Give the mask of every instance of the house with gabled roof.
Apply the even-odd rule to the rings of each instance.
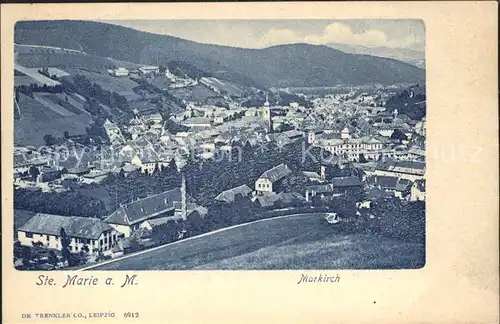
[[[409,180],[411,181],[420,180],[425,178],[425,171],[426,163],[422,161],[398,161],[387,159],[387,160],[380,162],[375,169],[374,175],[396,177]]]
[[[142,222],[151,219],[174,215],[176,205],[175,202],[181,202],[181,188],[176,188],[157,194],[153,195],[122,205],[109,216],[104,221],[126,237],[129,237],[132,231],[137,230]]]
[[[252,189],[245,184],[240,186],[223,191],[218,195],[215,198],[216,201],[229,203],[234,202],[237,196],[246,197],[252,192]]]
[[[270,193],[278,191],[281,183],[286,177],[292,173],[292,172],[286,164],[282,163],[282,164],[276,166],[266,171],[259,177],[255,183],[255,189],[258,194]]]
[[[90,254],[96,254],[100,252],[106,254],[110,254],[112,249],[116,244],[118,240],[117,234],[114,228],[97,218],[69,216],[65,216],[41,213],[39,212],[18,229],[18,239],[22,246],[33,246],[33,243],[42,243],[44,247],[51,249],[62,250],[61,237],[61,228],[63,228],[66,235],[70,241],[69,247],[71,252],[78,253],[87,245]]]
[[[394,194],[395,197],[402,199],[406,198],[410,194],[411,188],[413,184],[410,180],[400,178],[392,176],[374,176],[367,179],[369,184],[390,193]]]
[[[413,201],[425,201],[426,190],[425,179],[421,179],[423,180],[416,180],[412,186],[411,188],[410,195],[410,200]]]

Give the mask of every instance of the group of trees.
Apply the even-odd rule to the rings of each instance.
[[[42,192],[38,190],[34,190],[22,188],[18,188],[14,190],[14,208],[38,212],[61,215],[89,217],[103,217],[107,215],[108,211],[103,200],[97,198],[84,195],[76,191],[54,192]]]
[[[57,75],[53,74],[55,75],[50,75],[50,74],[47,67],[44,67],[38,70],[38,71],[40,74],[45,76],[49,78],[57,81],[58,79]]]
[[[16,98],[18,101],[18,92],[22,93],[28,96],[33,97],[33,93],[39,92],[52,93],[62,93],[64,89],[63,85],[60,85],[50,86],[46,84],[40,85],[33,83],[29,84],[31,85],[19,85],[15,87],[16,94]]]
[[[397,109],[400,114],[406,114],[410,118],[414,120],[421,120],[426,114],[426,99],[425,88],[418,86],[408,88],[393,96],[388,99],[386,103],[386,107],[392,110]]]
[[[111,211],[115,210],[121,203],[128,203],[138,199],[169,190],[180,187],[181,183],[181,175],[177,170],[176,163],[172,161],[169,166],[162,168],[160,172],[158,167],[151,176],[138,170],[126,174],[123,172],[116,174],[110,174],[103,183],[99,186],[105,190],[112,199],[109,209]]]
[[[303,141],[297,141],[280,148],[277,147],[275,143],[269,143],[260,145],[252,146],[248,143],[236,143],[232,152],[223,158],[219,157],[215,159],[197,163],[189,160],[185,168],[187,185],[189,193],[203,205],[211,204],[213,200],[221,191],[245,184],[252,187],[256,179],[264,172],[281,163],[286,163],[294,173],[302,170],[315,171],[319,171],[319,153],[314,149],[310,151],[313,156],[317,154],[315,159],[308,157],[303,158]]]
[[[136,92],[140,90],[145,90],[151,93],[155,93],[161,95],[167,102],[169,101],[180,107],[184,109],[186,108],[186,104],[180,99],[171,94],[170,92],[164,89],[161,89],[154,85],[150,83],[145,79],[136,78],[132,78],[135,82],[139,83],[139,87],[134,88],[135,93]]]
[[[403,201],[395,197],[390,198],[380,198],[372,203],[372,208],[366,212],[375,217],[372,218],[366,217],[359,217],[357,221],[352,226],[356,232],[379,235],[396,239],[406,242],[421,243],[425,243],[425,202],[421,201],[413,202]]]
[[[58,145],[64,142],[64,139],[62,138],[56,137],[51,134],[45,134],[43,137],[45,144],[45,145],[49,146]]]
[[[169,61],[167,64],[169,71],[175,75],[180,76],[186,76],[192,79],[196,80],[202,77],[206,77],[210,75],[206,73],[206,72],[200,69],[195,66],[184,61]]]
[[[87,98],[94,98],[99,102],[112,108],[118,109],[124,112],[130,111],[129,103],[125,97],[113,91],[113,92],[103,89],[99,84],[95,83],[91,83],[85,76],[81,75],[76,75],[73,80],[74,85],[71,89]]]

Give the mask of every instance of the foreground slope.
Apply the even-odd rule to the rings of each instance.
[[[328,225],[321,214],[301,214],[263,220],[176,242],[150,251],[144,252],[92,268],[92,270],[171,270],[194,269],[231,269],[235,270],[256,269],[372,269],[417,268],[424,265],[424,244],[407,243],[395,240],[366,235],[342,234],[337,227]]]
[[[295,44],[275,46],[263,49],[249,49],[202,44],[174,37],[143,32],[121,26],[87,21],[32,21],[17,23],[15,29],[15,42],[21,44],[45,45],[83,50],[85,53],[127,61],[149,64],[165,64],[169,61],[175,60],[184,61],[194,65],[213,76],[249,86],[268,87],[334,86],[339,84],[356,85],[371,83],[387,84],[402,83],[419,83],[425,80],[424,70],[400,61],[365,55],[348,54],[329,47],[304,44]]]

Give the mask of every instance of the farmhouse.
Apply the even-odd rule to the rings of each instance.
[[[337,197],[342,195],[341,193],[337,193],[335,192],[336,190],[332,184],[328,184],[320,185],[307,186],[306,189],[306,201],[308,202],[312,201],[313,197],[319,195],[322,199],[326,197]]]
[[[216,201],[230,203],[235,201],[238,196],[242,197],[246,197],[247,196],[252,192],[251,188],[246,185],[242,185],[237,187],[226,190],[222,192],[217,196],[215,198]]]
[[[332,178],[331,182],[333,189],[335,193],[347,193],[352,190],[359,189],[362,187],[362,183],[357,177],[353,176],[348,176],[346,177],[338,177]]]
[[[281,164],[276,166],[271,169],[266,171],[259,177],[255,183],[255,189],[259,194],[270,193],[278,192],[280,183],[292,172],[286,164]]]
[[[159,67],[155,66],[143,66],[138,69],[140,75],[146,75],[155,74],[159,73]]]
[[[95,218],[56,215],[50,214],[38,213],[18,229],[18,239],[22,246],[33,246],[33,243],[41,242],[44,247],[52,249],[62,250],[61,239],[61,228],[63,228],[66,235],[70,240],[70,251],[74,253],[80,252],[87,245],[90,254],[96,254],[100,252],[106,254],[110,254],[112,249],[116,244],[118,239],[116,231],[110,226],[99,219]]]
[[[111,74],[110,75],[117,77],[124,76],[128,76],[130,72],[126,69],[121,67],[116,69],[110,70],[107,71]]]
[[[148,229],[149,231],[153,231],[153,228],[159,226],[171,223],[176,223],[182,221],[182,217],[178,215],[172,215],[174,216],[169,216],[151,219],[145,221],[141,223],[139,227],[142,228]]]
[[[409,194],[412,186],[412,182],[406,179],[401,179],[396,177],[388,176],[376,176],[368,178],[368,183],[388,192],[394,194],[395,197],[402,199],[406,198]]]
[[[109,224],[126,237],[130,236],[132,231],[137,230],[142,222],[151,219],[174,215],[175,207],[173,202],[181,201],[181,188],[177,188],[144,198],[127,204],[122,205],[108,217],[104,221]]]
[[[373,172],[374,175],[383,176],[390,176],[405,179],[412,181],[424,179],[425,175],[425,162],[417,161],[400,161],[388,160],[379,163]]]

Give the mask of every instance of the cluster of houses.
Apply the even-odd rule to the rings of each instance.
[[[133,77],[131,76],[139,77],[143,77],[158,76],[162,75],[168,79],[169,83],[168,88],[173,89],[186,87],[193,86],[198,84],[198,80],[192,79],[186,76],[178,76],[173,73],[165,66],[165,71],[161,71],[160,66],[141,66],[135,69],[129,69],[122,67],[106,70],[110,75],[116,77]]]
[[[62,158],[59,152],[47,148],[43,153],[20,147],[16,148],[14,156],[14,185],[18,187],[37,187],[47,191],[65,191],[63,183],[67,180],[83,183],[99,183],[111,173],[140,171],[149,174],[175,164],[180,170],[189,156],[211,160],[217,152],[231,151],[236,144],[253,145],[270,142],[283,146],[299,140],[307,141],[309,145],[323,149],[335,157],[340,168],[350,165],[360,171],[359,175],[329,178],[326,164],[318,170],[304,170],[302,174],[310,180],[301,193],[284,191],[282,183],[293,173],[286,164],[279,164],[262,173],[255,181],[252,188],[244,184],[220,192],[214,199],[220,203],[233,203],[240,197],[246,197],[266,208],[272,208],[278,201],[285,202],[300,200],[309,203],[319,198],[333,198],[348,194],[354,190],[364,190],[369,196],[388,195],[404,200],[425,201],[425,150],[423,145],[411,142],[414,136],[425,136],[425,120],[413,121],[406,116],[398,115],[397,110],[388,115],[383,107],[377,107],[375,97],[363,96],[362,101],[346,105],[347,97],[332,96],[315,102],[315,108],[305,108],[296,103],[272,108],[267,99],[262,107],[246,108],[235,105],[228,109],[209,105],[197,106],[189,103],[187,109],[171,116],[168,121],[155,111],[138,113],[125,125],[119,125],[107,119],[103,126],[111,143],[110,147]],[[105,219],[62,216],[39,213],[18,229],[18,239],[22,245],[30,246],[39,241],[46,247],[61,250],[61,226],[69,238],[71,252],[78,252],[88,248],[89,254],[122,255],[133,238],[147,243],[155,227],[182,222],[194,217],[204,218],[207,214],[207,208],[198,205],[186,193],[184,176],[181,187],[121,205]],[[186,131],[171,133],[164,125],[168,122],[173,122],[184,126]],[[158,67],[142,67],[137,70],[142,74],[158,74]],[[117,77],[129,75],[132,71],[120,68],[108,72]],[[346,122],[353,116],[359,116],[357,126]],[[405,135],[403,139],[391,138],[395,131]],[[74,143],[74,149],[83,152],[84,147]],[[362,206],[369,206],[369,201],[364,201]],[[284,124],[290,126],[281,132]]]
[[[120,205],[116,210],[103,220],[92,218],[62,216],[39,213],[18,229],[18,239],[21,245],[31,246],[38,242],[48,248],[62,250],[61,228],[64,228],[65,234],[70,240],[70,251],[76,253],[87,247],[88,253],[95,256],[100,254],[114,256],[122,255],[134,237],[147,245],[151,240],[151,234],[156,226],[185,221],[193,217],[203,218],[207,215],[208,209],[198,205],[187,195],[184,175],[181,187]],[[364,190],[368,192],[379,190],[399,198],[412,201],[425,200],[425,162],[409,161],[386,160],[378,163],[372,168],[364,168],[361,178],[355,175],[326,179],[323,171],[321,176],[314,172],[304,172],[318,183],[304,187],[305,197],[298,193],[284,192],[282,182],[293,173],[286,164],[279,164],[261,174],[255,181],[253,190],[245,184],[220,192],[214,200],[221,203],[233,203],[239,198],[249,198],[257,202],[264,208],[273,206],[277,201],[288,202],[299,199],[310,202],[318,197],[322,199],[326,197],[333,198],[349,194],[354,190]],[[370,199],[359,203],[370,207]],[[180,231],[179,239],[184,235]]]

